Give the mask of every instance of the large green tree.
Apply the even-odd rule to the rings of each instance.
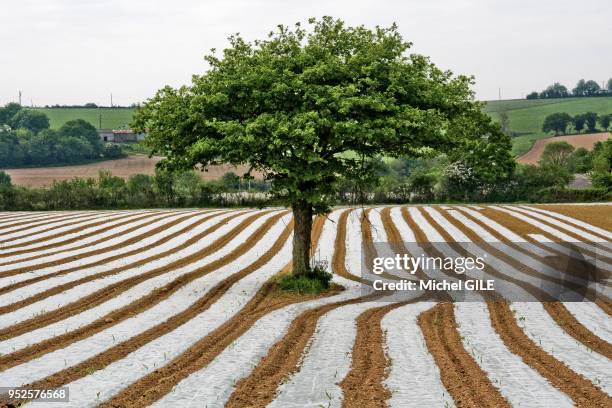
[[[272,194],[292,207],[295,225],[293,243],[293,270],[295,274],[308,273],[313,215],[328,211],[341,180],[365,180],[371,177],[370,159],[379,155],[393,156],[429,154],[433,151],[449,152],[478,166],[486,162],[485,178],[495,174],[507,173],[512,166],[509,153],[509,140],[481,110],[481,105],[475,102],[470,88],[472,78],[440,70],[427,57],[406,53],[411,45],[403,39],[395,25],[388,28],[349,27],[339,20],[326,17],[320,20],[310,19],[308,30],[297,24],[293,29],[281,25],[264,40],[249,43],[238,35],[229,38],[230,46],[218,57],[214,52],[205,58],[210,67],[204,74],[193,76],[191,85],[175,89],[168,87],[161,89],[136,113],[133,126],[138,131],[148,131],[147,142],[155,153],[165,156],[161,166],[167,168],[203,168],[220,163],[245,164],[251,169],[262,172],[265,178],[272,181]]]

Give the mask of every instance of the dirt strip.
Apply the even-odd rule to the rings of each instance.
[[[335,274],[347,279],[367,284],[368,281],[352,274],[346,269],[346,239],[347,219],[352,210],[353,209],[347,209],[341,213],[337,223],[336,239],[334,245],[334,252],[332,258],[332,269]]]
[[[168,297],[187,284],[231,262],[252,248],[285,213],[281,213],[265,221],[253,235],[253,240],[249,240],[243,243],[228,254],[196,270],[177,278],[147,295],[121,308],[116,310],[85,326],[71,332],[44,341],[10,354],[0,357],[0,370],[9,368],[23,363],[55,350],[66,347],[70,344],[91,336],[126,319],[134,316],[152,307]],[[209,307],[231,286],[225,282],[218,285],[187,309],[168,320],[78,365],[67,369],[48,378],[63,378],[62,372],[70,377],[77,375],[80,371],[77,367],[94,367],[101,368],[154,339],[174,329]],[[235,282],[258,267],[260,260],[229,278],[227,282],[231,281],[236,275]]]
[[[394,309],[408,304],[426,300],[426,295],[412,300],[399,303],[394,303],[367,310],[357,318],[357,333],[351,356],[352,360],[351,369],[347,375],[340,384],[343,394],[343,401],[342,406],[346,408],[368,408],[372,407],[383,408],[388,406],[386,401],[391,398],[391,392],[385,387],[384,382],[389,373],[391,362],[385,353],[385,334],[382,330],[381,321],[387,313]]]
[[[545,232],[523,221],[504,213],[487,208],[486,208],[480,212],[487,217],[492,219],[508,228],[518,234],[533,242],[533,241],[527,234],[539,233],[548,236],[554,241],[559,241],[558,238],[550,236]],[[595,300],[596,304],[609,315],[612,316],[612,302],[599,296]],[[555,252],[554,249],[544,246],[538,243],[533,243],[548,251]]]
[[[264,285],[240,312],[209,334],[200,340],[166,366],[160,368],[127,387],[111,399],[100,405],[100,407],[140,407],[149,405],[170,392],[175,385],[191,374],[205,367],[237,339],[252,327],[260,318],[280,308],[296,303],[333,295],[339,292],[341,288],[337,287],[324,294],[316,296],[311,295],[299,296],[281,292],[277,289],[277,284],[271,280]],[[290,224],[269,250],[258,260],[219,285],[227,288],[215,299],[211,300],[211,304],[236,282],[264,265],[280,251],[289,237],[293,224]],[[317,216],[312,231],[312,246],[316,248],[325,218]]]
[[[594,334],[581,324],[565,307],[561,302],[551,300],[542,302],[549,315],[569,334],[587,347],[609,358],[612,358],[612,345],[603,340]],[[578,290],[582,289],[581,285],[548,276],[534,269],[528,267],[512,257],[485,242],[473,231],[452,217],[448,215],[447,220],[466,235],[475,243],[488,253],[494,256],[526,274],[555,283],[571,290]],[[526,282],[521,285],[521,287],[538,298],[542,298],[538,294],[544,294],[541,290]],[[531,256],[526,253],[525,257]]]
[[[489,302],[488,306],[492,324],[495,330],[509,350],[520,357],[525,363],[534,369],[550,383],[571,398],[577,407],[612,407],[612,398],[587,379],[572,370],[536,345],[523,331],[518,325],[514,315],[509,306],[506,302]]]
[[[0,341],[15,337],[22,334],[48,325],[64,319],[96,306],[124,292],[140,283],[168,272],[195,262],[219,250],[233,239],[245,228],[257,218],[265,214],[263,212],[254,214],[246,219],[226,234],[213,242],[202,250],[172,263],[126,279],[101,289],[74,302],[53,311],[39,315],[6,328],[0,334]],[[210,233],[224,225],[220,223],[206,230]],[[140,303],[148,297],[139,299]],[[246,241],[246,245],[253,245]],[[180,278],[185,279],[185,274]]]
[[[418,316],[418,323],[423,333],[427,347],[439,368],[442,382],[452,397],[457,407],[472,407],[476,408],[491,407],[510,407],[509,403],[493,385],[487,375],[465,349],[460,335],[457,329],[452,303],[441,303]]]
[[[575,339],[583,344],[590,349],[599,353],[612,360],[612,345],[594,334],[578,321],[574,315],[568,311],[566,307],[560,302],[543,302],[543,305],[549,314],[564,331]]]
[[[64,237],[70,234],[78,233],[86,229],[98,227],[111,222],[131,217],[134,215],[132,214],[125,214],[121,216],[109,219],[104,216],[97,216],[92,219],[102,218],[102,220],[95,222],[78,226],[78,227],[55,234],[26,241],[21,243],[9,245],[2,245],[3,242],[0,242],[1,248],[3,250],[18,248],[35,244],[42,243],[46,241]],[[97,230],[87,233],[70,238],[60,242],[41,246],[36,248],[36,250],[42,250],[55,247],[59,245],[64,245],[98,234]],[[19,250],[0,254],[0,258],[16,255],[26,252],[30,252],[31,248],[27,250]],[[60,227],[55,227],[42,231],[38,231],[19,237],[18,238],[24,238],[29,236],[36,235],[43,232],[55,230]],[[78,224],[83,222],[83,220],[60,225],[64,227]],[[17,237],[13,239],[7,240],[5,242],[11,241],[17,239]]]
[[[373,265],[373,258],[377,255],[374,247],[372,234],[371,229],[372,226],[369,219],[369,214],[372,209],[368,208],[363,210],[360,217],[360,223],[362,238],[362,248],[364,252],[364,256],[363,258],[365,265]],[[361,269],[365,269],[363,264]]]
[[[118,394],[111,400],[106,402],[107,406],[142,406],[150,404],[169,392],[174,385],[192,373],[204,367],[209,363],[236,339],[247,331],[255,322],[266,314],[280,308],[299,301],[318,298],[322,296],[308,296],[299,298],[279,292],[273,282],[267,282],[240,312],[217,329],[201,340],[168,365],[143,378]],[[242,271],[236,274],[236,281],[228,285],[228,280],[221,284],[229,287],[247,274],[255,270],[268,261],[280,250],[287,239],[293,225],[292,222],[271,248],[259,260]],[[312,231],[312,247],[316,248],[323,229],[325,218],[319,215],[314,221]],[[281,269],[281,274],[291,272],[291,262]],[[325,295],[332,295],[340,291],[337,287]]]
[[[105,242],[109,242],[114,239],[123,236],[147,225],[145,224],[140,224],[104,238],[81,245],[51,252],[48,252],[28,257],[20,257],[19,259],[7,262],[0,263],[0,266],[7,266],[12,264],[24,262],[51,256],[71,251],[75,251],[86,248]],[[161,213],[162,212],[149,212],[144,215],[137,217],[97,230],[97,234],[102,234],[108,231],[143,220],[150,219]],[[154,222],[162,221],[177,214],[173,212],[166,212],[162,217],[155,218]],[[99,250],[95,253],[100,253],[100,251],[107,252],[118,246],[126,245],[124,240],[123,242],[116,245],[106,247],[102,250]],[[36,268],[41,268],[46,266],[39,266],[44,265],[49,266],[49,263],[44,263],[33,266]],[[28,251],[19,251],[21,253],[39,251],[35,250],[30,250]],[[67,257],[68,262],[75,258],[71,257]],[[78,256],[83,255],[80,252]]]
[[[559,213],[599,227],[612,232],[612,205],[533,205],[533,207],[539,208]]]
[[[195,242],[223,226],[224,222],[216,224],[199,234],[192,236],[185,242],[171,249],[156,254],[152,256],[146,257],[125,265],[91,275],[56,286],[13,303],[0,307],[0,315],[10,312],[67,290],[87,282],[117,274],[123,271],[141,266],[166,256],[170,255],[176,251],[184,249]],[[183,234],[187,234],[189,230],[205,222],[223,214],[213,214],[197,221],[153,243],[122,254],[118,254],[87,264],[83,264],[75,267],[63,269],[56,272],[40,276],[22,281],[0,288],[0,294],[7,293],[34,283],[62,275],[105,264],[124,257],[137,254],[155,247]],[[240,212],[223,220],[226,222],[240,215]],[[174,262],[183,263],[188,257],[186,257]],[[197,256],[195,253],[189,257]]]
[[[30,219],[0,226],[0,236],[4,230],[15,227],[20,226],[24,226],[24,227],[13,230],[8,233],[13,233],[25,231],[32,228],[47,225],[52,223],[56,223],[61,220],[66,220],[66,221],[77,218],[86,218],[87,216],[91,216],[94,214],[87,212],[89,213],[80,213],[73,215],[67,216],[66,214],[62,214],[48,217],[43,220],[34,219]]]
[[[400,233],[397,227],[393,221],[390,212],[392,207],[385,207],[381,212],[381,218],[384,226],[388,241],[391,247],[395,253],[403,254],[407,253],[405,246],[403,245],[403,241]],[[419,267],[414,275],[418,279],[429,279],[420,267]]]
[[[546,221],[539,219],[527,214],[516,212],[522,215],[532,218],[539,222],[563,233],[578,242],[580,241],[585,242],[584,238],[580,237],[574,233],[563,228]],[[535,230],[535,233],[545,235],[553,241],[559,243],[563,243],[564,241],[557,237],[521,220],[517,220],[528,225],[530,230]],[[585,249],[581,249],[580,252],[583,252],[588,255],[609,263],[612,262],[612,257],[604,255],[603,250],[598,253]],[[503,221],[507,218],[517,218],[512,215],[498,210],[493,210]],[[531,241],[535,241],[534,239],[526,235],[528,233],[524,233],[526,238]],[[487,213],[486,215],[495,220],[495,215]],[[599,244],[595,242],[588,242],[588,243],[596,246]],[[544,245],[540,244],[544,248],[546,248]],[[549,252],[552,249],[548,248]],[[515,232],[521,230],[514,230]],[[491,209],[487,209],[488,212]]]
[[[247,407],[251,408],[267,406],[274,398],[277,390],[283,381],[299,370],[300,361],[313,334],[320,317],[338,307],[373,299],[357,298],[320,306],[306,311],[299,315],[291,324],[285,336],[270,349],[267,354],[252,371],[250,375],[240,380],[237,384],[225,408]]]
[[[124,241],[99,249],[83,252],[68,257],[29,266],[20,267],[10,270],[0,272],[0,278],[8,277],[49,267],[57,266],[62,264],[84,259],[89,257],[103,254],[139,242],[144,239],[161,232],[181,222],[193,217],[193,214],[188,214],[178,219],[166,224],[164,224],[136,237],[129,238]],[[77,267],[67,268],[55,273],[42,275],[38,277],[44,279],[62,274],[85,269],[110,262],[114,260],[123,258],[136,253],[142,252],[147,248],[151,248],[169,240],[169,237],[175,237],[179,234],[174,233],[164,237],[152,244],[147,245],[131,251],[105,258],[102,260],[80,265]],[[185,228],[180,230],[186,232],[187,230],[201,224],[204,220],[208,220],[223,213],[214,214],[196,222]],[[171,217],[176,214],[170,214],[155,220],[160,221]],[[0,294],[6,292],[5,287],[0,288]],[[142,228],[145,225],[134,226],[134,229]],[[128,232],[127,231],[116,234],[120,236]],[[72,251],[73,248],[57,252]],[[82,246],[86,248],[91,244],[86,244]],[[50,254],[42,254],[43,258]],[[24,258],[24,261],[30,258]],[[21,262],[21,260],[13,262]]]
[[[304,311],[290,325],[284,337],[273,346],[248,376],[238,382],[226,405],[226,408],[249,407],[265,407],[273,400],[280,385],[293,374],[299,370],[301,360],[310,341],[320,318],[327,313],[339,307],[371,300],[382,295],[375,295],[346,300],[325,305]],[[357,282],[368,283],[363,278],[355,276],[348,271],[345,266],[346,246],[346,228],[348,215],[353,210],[347,209],[339,217],[332,261],[332,268],[334,273]],[[366,234],[365,239],[369,239],[366,244],[371,243],[371,234]]]

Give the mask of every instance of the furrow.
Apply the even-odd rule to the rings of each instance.
[[[490,318],[494,328],[508,349],[522,358],[524,362],[534,369],[550,383],[569,396],[577,407],[608,407],[612,405],[612,399],[597,387],[593,383],[566,366],[557,359],[544,351],[533,341],[517,323],[516,319],[522,316],[515,316],[506,302],[488,302]]]
[[[444,385],[453,398],[454,403],[459,407],[510,407],[509,402],[491,382],[487,375],[465,349],[458,331],[452,303],[441,303],[422,313],[418,318],[418,323],[423,333],[427,347],[441,371],[441,378]]]
[[[223,248],[239,234],[245,228],[256,219],[260,217],[266,213],[257,213],[250,216],[228,232],[206,246],[201,250],[184,257],[178,257],[178,260],[139,274],[116,282],[85,296],[81,296],[77,300],[60,307],[52,311],[20,322],[6,328],[4,332],[0,334],[0,340],[5,340],[38,328],[48,325],[89,309],[117,296],[140,283],[163,275],[174,270],[185,267],[197,261],[201,260]],[[223,223],[219,223],[209,228],[199,237],[193,237],[187,240],[184,247],[189,247],[194,241],[198,241],[223,227]]]
[[[97,261],[85,263],[81,260],[77,260],[72,267],[68,265],[54,267],[52,271],[44,274],[40,271],[30,273],[26,276],[22,274],[12,279],[14,283],[0,287],[0,314],[6,314],[58,294],[64,294],[69,290],[81,285],[100,279],[125,275],[135,271],[139,273],[139,268],[154,267],[167,257],[173,255],[173,260],[167,263],[180,262],[185,259],[177,255],[178,251],[190,250],[190,245],[213,233],[223,226],[224,222],[232,221],[241,214],[236,213],[219,221],[215,219],[224,213],[218,213],[193,220],[189,219],[186,226],[165,229],[158,234],[150,235],[144,240],[151,242],[143,246],[135,245],[134,249],[119,253],[111,257],[98,257]],[[16,301],[16,295],[23,295],[24,290],[17,292],[13,291],[24,287],[28,288],[24,291],[28,296]],[[194,234],[194,230],[202,229],[208,226],[205,230]],[[79,296],[83,296],[85,292],[81,291]]]
[[[163,334],[168,333],[182,324],[190,320],[196,310],[192,307],[201,299],[193,289],[210,280],[199,278],[233,261],[251,247],[254,243],[244,243],[222,258],[195,271],[186,278],[172,282],[156,291],[147,298],[140,299],[128,306],[103,317],[95,322],[96,327],[90,326],[88,331],[79,333],[85,340],[77,342],[70,338],[70,345],[51,353],[48,348],[43,357],[1,373],[0,378],[5,380],[11,378],[18,383],[29,382],[42,386],[53,387],[77,380],[87,375],[87,368],[94,367],[99,369],[119,360]],[[46,368],[37,373],[28,372],[28,366],[45,366]],[[269,222],[261,226],[259,232],[264,233],[271,227]],[[225,279],[232,268],[228,266],[222,276],[216,278]],[[60,369],[64,366],[57,361],[69,361],[69,368]],[[254,233],[251,228],[244,230],[250,235]],[[251,252],[249,257],[257,256],[256,252]],[[190,328],[192,335],[199,333]],[[50,363],[54,366],[49,368],[45,362]],[[232,293],[231,297],[236,297],[237,293]],[[53,343],[49,347],[58,348]],[[206,287],[205,292],[209,291],[211,287]],[[105,340],[113,337],[112,341]]]
[[[51,251],[28,251],[31,256],[23,256],[19,255],[14,258],[0,263],[0,267],[6,272],[5,266],[20,267],[33,267],[41,268],[49,262],[49,258],[54,257],[52,262],[59,262],[56,257],[60,254],[76,256],[82,256],[82,249],[90,249],[98,244],[101,248],[97,251],[108,251],[112,250],[110,246],[103,245],[118,238],[127,237],[131,237],[133,232],[144,227],[149,223],[169,218],[175,216],[175,213],[167,212],[153,212],[143,215],[139,214],[128,220],[114,223],[104,228],[99,229],[97,234],[89,239],[82,239],[77,242],[76,245],[72,244],[63,245]],[[34,263],[31,261],[38,261]]]

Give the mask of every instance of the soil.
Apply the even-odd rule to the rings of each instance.
[[[548,143],[564,141],[570,144],[576,148],[582,147],[588,150],[592,150],[595,143],[599,141],[604,141],[612,137],[612,133],[604,132],[602,133],[585,134],[575,135],[557,136],[536,140],[531,149],[526,153],[520,156],[516,160],[517,162],[523,164],[537,164],[543,152],[545,147]]]
[[[13,184],[17,185],[33,187],[40,187],[52,185],[54,181],[70,180],[76,177],[97,179],[100,171],[105,170],[110,171],[113,176],[117,176],[126,179],[135,174],[144,174],[153,175],[155,170],[155,166],[161,159],[161,157],[154,157],[150,158],[145,155],[134,155],[124,158],[81,165],[53,167],[46,167],[15,169],[8,169],[4,171],[11,176]],[[220,178],[226,173],[230,171],[240,175],[248,171],[248,166],[242,166],[236,167],[228,165],[220,165],[216,166],[211,166],[207,172],[198,172],[202,180],[215,180]]]

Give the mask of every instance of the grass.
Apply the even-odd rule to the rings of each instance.
[[[102,114],[101,127],[104,128],[116,129],[129,126],[134,110],[135,109],[129,108],[39,108],[34,109],[44,112],[49,117],[51,128],[56,129],[60,127],[69,120],[78,119],[83,119],[89,122],[97,128],[100,128],[100,116]]]
[[[512,154],[520,155],[528,151],[535,140],[551,136],[541,131],[541,127],[545,117],[550,114],[558,112],[563,112],[573,115],[590,111],[599,114],[612,114],[612,97],[588,97],[586,98],[571,98],[536,100],[513,100],[491,101],[487,102],[484,109],[494,120],[499,120],[499,112],[504,111],[508,113],[510,131],[521,133],[521,135],[513,138],[513,145]]]
[[[291,273],[283,275],[278,282],[279,286],[282,291],[301,295],[308,294],[319,294],[329,289],[332,277],[333,276],[322,267],[316,266],[307,274],[295,275]]]

